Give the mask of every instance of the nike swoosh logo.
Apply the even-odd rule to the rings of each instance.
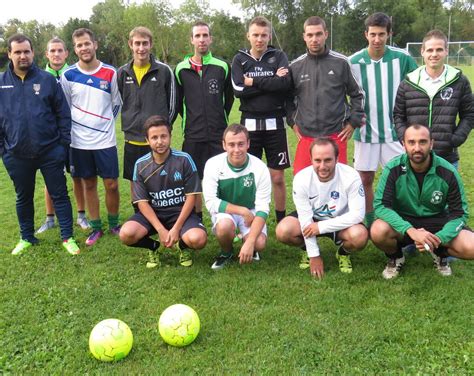
[[[317,195],[316,195],[312,197],[309,197],[310,201],[311,200],[315,198],[319,196]]]

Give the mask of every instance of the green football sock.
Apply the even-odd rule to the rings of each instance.
[[[102,230],[102,222],[100,218],[95,220],[90,220],[89,222],[93,230],[98,231]]]
[[[117,213],[116,215],[108,214],[108,220],[109,228],[111,228],[111,229],[118,226],[119,222],[119,216]]]

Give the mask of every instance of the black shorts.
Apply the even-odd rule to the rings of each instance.
[[[434,234],[442,229],[448,220],[446,213],[441,215],[434,216],[428,217],[418,217],[404,216],[400,215],[404,220],[408,222],[416,229],[423,228],[428,231]],[[400,243],[402,247],[415,243],[406,233]],[[471,231],[471,230],[468,226],[464,226],[463,229]]]
[[[317,237],[326,237],[330,239],[338,246],[342,244],[344,242],[343,241],[339,239],[339,232],[341,231],[338,231],[334,232],[317,235]],[[298,219],[298,216],[297,211],[294,211],[290,213],[287,215]],[[316,222],[318,222],[320,221],[314,218],[312,219]]]
[[[203,177],[204,167],[208,159],[224,152],[221,140],[217,141],[201,141],[187,140],[185,139],[182,146],[182,151],[188,153],[192,158],[196,165],[199,177],[202,181]]]
[[[199,218],[193,211],[186,220],[183,225],[180,231],[180,238],[189,230],[195,228],[199,228],[206,231],[206,229]],[[141,212],[138,211],[130,217],[127,221],[134,221],[139,223],[148,230],[148,237],[157,233],[155,229],[145,217]],[[166,218],[158,217],[160,221],[167,230],[169,230],[173,227],[177,220],[179,215],[171,217]]]
[[[267,166],[272,169],[281,170],[291,167],[288,143],[287,138],[286,129],[275,129],[277,130],[249,131],[250,139],[250,144],[249,153],[261,159],[263,155],[264,150],[267,161]]]
[[[151,151],[149,145],[135,145],[128,142],[124,142],[123,169],[123,178],[132,181],[133,177],[135,162],[140,158]]]

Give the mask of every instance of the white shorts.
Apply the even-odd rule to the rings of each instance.
[[[354,168],[358,171],[377,171],[379,163],[383,168],[391,159],[404,153],[404,149],[400,142],[378,143],[367,143],[358,141],[354,141]]]
[[[232,220],[234,224],[239,230],[240,234],[244,237],[250,232],[250,228],[245,225],[243,217],[239,215],[224,213],[218,213],[214,215],[213,214],[211,219],[213,224],[212,230],[215,234],[215,228],[218,222],[223,219],[228,219]],[[262,232],[267,237],[267,227],[268,226],[264,225]],[[255,214],[255,210],[252,210],[252,213]]]

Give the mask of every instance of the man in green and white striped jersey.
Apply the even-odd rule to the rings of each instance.
[[[394,128],[392,112],[398,87],[407,74],[417,68],[416,61],[404,50],[385,45],[391,33],[391,20],[385,13],[374,13],[365,20],[365,36],[368,41],[368,47],[361,50],[350,57],[351,66],[356,77],[365,92],[365,102],[366,126],[355,130],[354,137],[354,167],[359,172],[365,190],[366,206],[366,224],[369,228],[374,219],[373,200],[373,181],[379,164],[383,166],[394,157],[403,153],[403,148],[399,141]]]

